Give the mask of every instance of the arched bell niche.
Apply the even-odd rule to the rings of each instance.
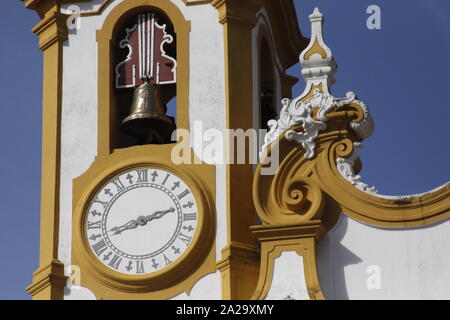
[[[136,13],[124,20],[118,28],[113,40],[113,63],[114,93],[117,109],[117,118],[114,124],[118,133],[114,144],[119,148],[142,144],[161,144],[170,142],[170,136],[176,125],[176,119],[167,115],[167,103],[176,96],[176,69],[177,65],[176,54],[176,35],[171,21],[161,10],[147,9]]]
[[[190,24],[176,6],[165,0],[152,0],[152,5],[146,5],[144,0],[121,3],[113,9],[106,18],[102,28],[96,33],[99,47],[99,114],[99,153],[110,153],[115,149],[147,144],[158,144],[171,143],[170,136],[175,128],[188,128],[188,104],[189,90],[188,73]],[[165,139],[161,139],[160,132],[169,133],[164,135]]]

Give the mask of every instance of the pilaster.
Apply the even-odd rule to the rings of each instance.
[[[293,251],[303,257],[303,267],[308,295],[311,300],[323,300],[324,298],[320,286],[317,271],[316,259],[317,241],[325,232],[325,228],[320,220],[313,220],[298,224],[251,226],[252,232],[261,244],[261,265],[259,281],[252,298],[256,300],[264,299],[273,285],[272,281],[274,273],[274,262],[284,251]],[[286,274],[285,276],[289,277],[292,275]]]
[[[255,244],[249,228],[255,221],[255,210],[251,200],[252,192],[253,167],[247,159],[246,164],[236,164],[237,143],[227,139],[227,163],[226,168],[227,182],[226,186],[227,204],[228,246],[222,250],[222,260],[219,264],[219,269],[222,273],[223,298],[228,299],[247,299],[252,295],[242,285],[245,278],[246,288],[254,288],[257,280],[255,274],[259,268],[259,259],[254,258]],[[258,0],[215,0],[211,3],[218,11],[219,21],[224,27],[225,68],[226,108],[226,119],[227,129],[241,129],[245,131],[253,126],[252,108],[253,104],[252,34],[252,30],[257,21],[256,14],[263,4]],[[236,261],[235,256],[248,256],[246,267]]]
[[[250,298],[255,290],[255,286],[258,280],[259,272],[259,253],[256,247],[250,245],[246,245],[238,243],[230,243],[229,245],[222,249],[222,260],[217,262],[217,269],[221,272],[222,282],[222,298],[226,300],[246,300]]]
[[[59,226],[60,144],[61,126],[62,76],[62,49],[63,43],[68,37],[68,32],[66,24],[67,16],[60,13],[60,1],[29,0],[24,2],[27,8],[34,9],[43,20],[31,30],[39,37],[39,46],[43,54],[44,63],[43,78],[43,105],[42,140],[41,201],[40,244],[40,255],[39,268],[33,275],[33,282],[27,289],[34,299],[44,300],[49,299],[63,299],[63,289],[65,285],[64,266],[58,259]]]

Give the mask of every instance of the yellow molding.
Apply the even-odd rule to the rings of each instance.
[[[45,50],[56,42],[61,43],[68,39],[68,32],[66,23],[68,15],[63,14],[55,11],[53,14],[45,18],[32,29],[32,32],[36,34],[39,38],[39,47],[41,51],[45,51]]]
[[[105,0],[99,7],[97,10],[90,11],[86,12],[83,12],[79,15],[82,17],[89,16],[93,16],[98,15],[103,13],[103,12],[113,0]],[[88,0],[90,1],[92,0]]]
[[[440,189],[418,196],[414,196],[404,199],[389,199],[376,196],[362,191],[356,188],[340,175],[335,165],[337,157],[345,157],[348,153],[353,151],[353,145],[350,139],[345,139],[335,142],[329,145],[320,156],[318,163],[317,169],[321,174],[321,184],[323,189],[341,205],[342,212],[358,220],[372,225],[386,227],[401,227],[424,226],[444,219],[450,217],[450,183]]]
[[[53,259],[48,265],[40,268],[33,274],[33,281],[31,285],[26,288],[27,292],[33,297],[33,300],[63,300],[64,294],[64,288],[67,282],[67,278],[64,274],[64,267],[63,263],[56,259]]]
[[[312,47],[305,53],[304,58],[305,60],[309,60],[312,55],[315,54],[319,54],[324,60],[327,56],[327,54],[325,50],[319,43],[318,39],[316,38]]]
[[[97,10],[90,11],[81,13],[80,16],[84,17],[87,16],[93,16],[98,15],[103,13],[103,12],[113,0],[105,0],[99,7]],[[185,4],[187,6],[191,6],[207,4],[211,2],[213,0],[202,0],[190,2],[187,0],[182,0]],[[92,0],[87,0],[90,1]]]
[[[318,280],[315,254],[317,241],[338,222],[340,214],[344,213],[356,219],[376,226],[393,227],[422,226],[450,216],[450,184],[427,194],[398,199],[388,199],[364,192],[356,188],[341,175],[337,168],[337,158],[348,158],[354,152],[354,142],[361,141],[350,127],[350,123],[362,120],[364,111],[361,105],[352,103],[328,114],[327,129],[316,138],[315,157],[306,160],[304,149],[294,141],[288,141],[284,135],[270,146],[269,152],[279,151],[279,166],[274,176],[260,175],[263,164],[258,164],[253,181],[253,198],[258,215],[265,225],[251,227],[252,232],[261,244],[261,263],[260,276],[257,287],[252,299],[264,299],[270,289],[273,276],[274,260],[284,251],[295,251],[304,258],[305,277],[310,299],[324,299]],[[302,125],[291,128],[295,131],[303,131]],[[354,169],[356,173],[362,165],[357,161]],[[324,89],[313,85],[309,94],[316,88]]]
[[[224,55],[226,111],[226,125],[228,129],[241,129],[246,130],[253,127],[253,66],[252,37],[252,29],[256,22],[256,13],[260,6],[260,2],[255,0],[238,1],[234,0],[216,0],[211,3],[219,12],[219,20],[224,26]],[[231,250],[236,247],[232,243],[254,247],[255,241],[248,228],[255,223],[255,210],[251,200],[252,190],[251,183],[253,176],[253,166],[249,164],[227,164],[226,169],[226,199],[228,244]],[[227,268],[222,268],[222,296],[226,299],[243,298],[248,299],[251,293],[245,291],[239,292],[235,289],[241,287],[240,282],[243,278],[247,280],[246,288],[253,288],[256,284],[257,278],[253,270],[257,270],[259,265],[257,260],[249,260],[254,269],[242,268],[240,264],[229,263]],[[230,159],[231,155],[237,156],[237,143],[231,143],[228,137],[227,144],[226,158]],[[227,249],[224,250],[223,260],[227,260]]]
[[[401,199],[389,199],[367,193],[356,188],[339,173],[336,164],[336,158],[348,158],[354,150],[353,142],[361,141],[354,133],[348,124],[362,118],[363,109],[356,104],[349,104],[341,111],[335,111],[328,114],[327,130],[322,132],[316,139],[316,155],[313,159],[309,160],[304,157],[304,151],[296,142],[288,141],[283,135],[278,142],[272,145],[273,149],[276,144],[280,151],[280,167],[275,176],[263,176],[259,175],[261,164],[256,168],[254,186],[254,200],[259,216],[271,223],[266,216],[276,216],[283,220],[282,211],[274,213],[270,210],[283,203],[273,195],[279,185],[289,185],[296,179],[306,177],[313,180],[325,196],[325,213],[322,218],[327,231],[337,222],[336,216],[342,212],[362,222],[381,227],[414,227],[427,225],[449,217],[450,213],[450,184],[428,193]],[[315,193],[303,188],[300,195],[306,197],[311,196]],[[361,165],[357,160],[355,164],[355,174]],[[301,125],[292,129],[302,131]],[[330,206],[332,206],[334,214],[330,215]],[[287,222],[291,219],[287,216],[283,218]]]
[[[221,272],[222,282],[222,298],[225,300],[246,300],[251,297],[255,289],[259,274],[259,252],[255,246],[240,243],[232,242],[222,249],[222,259],[216,263],[217,269]]]
[[[212,0],[190,0],[192,1],[186,0],[181,0],[186,4],[184,5],[191,6],[207,4],[211,3]]]
[[[253,26],[256,22],[256,13],[262,6],[261,0],[214,0],[210,3],[219,11],[219,22],[224,24],[230,20],[233,20],[237,22],[247,23]]]
[[[56,12],[60,12],[61,5],[66,4],[75,3],[88,2],[93,0],[25,0],[24,3],[25,7],[29,9],[35,10],[41,18],[44,18],[46,15],[50,10],[50,9],[54,8]]]
[[[315,300],[323,300],[324,297],[320,287],[318,276],[316,259],[317,241],[324,233],[324,228],[320,220],[313,220],[301,224],[289,225],[274,225],[254,226],[250,229],[261,244],[261,264],[260,275],[257,287],[251,299],[260,300],[265,299],[271,287],[273,276],[275,259],[279,257],[284,251],[294,251],[299,255],[303,257],[305,280],[307,289],[310,299]]]
[[[60,158],[61,112],[62,86],[62,66],[63,62],[62,49],[62,43],[67,37],[67,28],[64,15],[58,13],[59,5],[48,6],[53,2],[42,2],[28,1],[26,5],[39,7],[40,13],[44,18],[32,31],[39,36],[39,45],[43,53],[44,66],[43,79],[42,160],[40,242],[40,254],[39,267],[33,276],[33,284],[28,288],[28,292],[36,299],[62,299],[61,282],[53,279],[62,275],[58,268],[63,270],[63,266],[57,261],[58,255],[59,232]]]

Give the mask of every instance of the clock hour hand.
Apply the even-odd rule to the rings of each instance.
[[[114,227],[109,230],[110,232],[114,232],[113,235],[117,235],[126,230],[135,229],[139,225],[143,226],[145,225],[150,221],[161,218],[162,217],[168,213],[176,211],[174,210],[176,209],[172,207],[166,210],[157,211],[150,215],[138,217],[136,220],[131,220],[125,224],[121,226],[118,226]]]
[[[138,224],[139,223],[135,220],[131,220],[125,224],[121,226],[116,226],[112,228],[108,231],[113,232],[114,232],[113,235],[117,235],[126,230],[133,229],[137,228]]]

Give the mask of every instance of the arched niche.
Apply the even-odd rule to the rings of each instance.
[[[117,49],[117,42],[123,32],[124,26],[139,13],[146,12],[155,12],[162,16],[168,23],[168,29],[173,30],[176,41],[176,50],[175,54],[177,62],[176,77],[176,83],[172,88],[165,91],[163,101],[167,102],[176,96],[177,128],[189,129],[188,109],[189,105],[189,42],[190,22],[186,21],[181,11],[171,2],[163,0],[136,0],[123,2],[115,7],[106,17],[101,29],[97,31],[98,53],[98,155],[109,154],[115,149],[133,145],[133,139],[125,137],[120,127],[121,123],[131,104],[130,92],[117,93],[115,86],[115,68],[120,57],[116,55]]]
[[[276,98],[275,86],[274,65],[272,54],[272,50],[270,46],[266,37],[262,36],[260,40],[260,57],[259,61],[260,75],[260,84],[259,86],[260,90],[259,94],[260,100],[260,121],[259,126],[263,129],[268,129],[267,122],[272,119],[275,119],[277,116],[275,100]]]

